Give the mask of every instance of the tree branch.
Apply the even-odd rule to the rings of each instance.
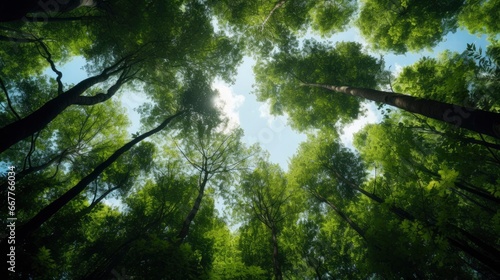
[[[52,59],[52,55],[49,51],[47,45],[40,40],[38,38],[37,41],[45,53],[45,55],[43,54],[42,53],[38,47],[37,48],[41,56],[45,58],[49,63],[52,70],[57,76],[56,80],[58,85],[58,95],[62,94],[63,92],[63,85],[61,80],[62,78],[62,72],[61,72],[57,69],[53,60]]]
[[[261,31],[265,30],[264,29],[264,27],[267,22],[275,11],[286,3],[286,0],[283,0],[275,4],[274,8],[273,8],[263,22],[261,26]]]
[[[12,105],[12,103],[5,85],[2,79],[0,77],[0,85],[6,96],[6,97],[8,104],[9,107],[11,111],[19,121],[21,118],[14,109]]]

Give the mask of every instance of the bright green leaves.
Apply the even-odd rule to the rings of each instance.
[[[477,53],[470,46],[467,51],[467,56],[461,55],[456,53],[444,52],[439,55],[437,59],[428,58],[424,58],[412,65],[404,68],[397,78],[394,87],[395,91],[420,97],[465,106],[490,110],[492,106],[497,106],[495,88],[499,84],[495,82],[494,73],[495,69],[488,57],[484,57]],[[483,64],[489,63],[488,67]]]
[[[483,0],[481,1],[470,1],[470,4],[465,6],[464,7],[458,17],[458,21],[461,26],[465,26],[471,33],[482,34],[488,34],[493,40],[500,31],[500,25],[497,19],[500,8],[500,2],[497,0]]]
[[[278,0],[265,2],[257,1],[210,1],[218,20],[224,27],[241,36],[249,50],[254,54],[266,56],[277,48],[285,52],[297,45],[297,36],[303,34],[309,29],[322,35],[330,35],[346,28],[357,8],[356,1],[349,0],[320,2],[297,0]]]
[[[284,174],[278,166],[262,161],[253,172],[245,175],[242,180],[241,189],[242,195],[241,206],[246,208],[247,215],[259,220],[270,229],[274,227],[281,227],[287,214],[286,207],[292,194],[290,189],[287,188],[287,183]]]
[[[52,274],[53,275],[54,275],[54,271],[56,268],[56,264],[52,258],[51,259],[51,255],[50,250],[45,247],[40,247],[38,253],[35,258],[34,263],[34,268],[32,268],[42,275],[48,276]]]
[[[460,9],[463,1],[459,0],[443,1],[437,3],[433,1],[413,1],[363,0],[360,15],[357,21],[357,25],[360,29],[361,33],[375,49],[386,50],[390,50],[399,53],[403,53],[409,50],[416,51],[425,48],[434,46],[442,40],[443,36],[450,32],[454,32],[457,27],[457,21],[456,16]]]
[[[433,180],[427,185],[427,189],[429,190],[433,190],[433,189],[437,190],[439,196],[449,195],[452,192],[449,190],[455,186],[455,181],[456,181],[459,174],[457,171],[450,169],[445,168],[438,171],[438,173],[441,177],[440,181]]]
[[[354,98],[320,89],[302,85],[308,83],[342,86],[346,85],[369,88],[375,88],[378,83],[378,78],[382,71],[382,62],[364,53],[360,44],[348,42],[340,42],[333,47],[327,44],[323,44],[313,41],[305,41],[302,50],[295,50],[289,54],[279,53],[263,63],[257,65],[255,69],[257,86],[256,91],[259,100],[271,102],[271,113],[276,114],[286,113],[290,117],[292,126],[300,130],[304,130],[312,128],[333,129],[338,123],[348,123],[358,116],[360,108],[359,101]]]
[[[312,19],[312,30],[319,32],[322,36],[326,36],[334,34],[336,32],[343,31],[346,27],[348,23],[352,20],[352,15],[357,11],[357,5],[355,1],[349,0],[344,0],[340,1],[325,1],[317,4],[310,12]]]
[[[443,40],[444,36],[451,32],[455,32],[457,28],[466,28],[469,32],[477,34],[488,34],[493,41],[500,30],[499,22],[494,19],[499,9],[498,0],[470,1],[455,0],[443,1],[400,0],[396,1],[382,0],[362,0],[359,17],[356,21],[356,25],[372,47],[378,50],[391,51],[398,53],[404,53],[408,51],[417,51],[435,46]]]
[[[290,171],[290,182],[309,192],[314,197],[327,199],[336,203],[342,203],[355,197],[356,193],[355,189],[360,185],[366,176],[364,167],[358,156],[348,149],[341,145],[335,136],[326,134],[321,134],[317,136],[309,135],[307,142],[302,143],[296,156],[292,159]]]
[[[256,279],[265,279],[266,272],[261,267],[253,265],[247,265],[243,262],[242,255],[242,248],[247,254],[249,250],[255,250],[255,248],[249,247],[243,248],[239,247],[240,243],[239,241],[241,237],[228,229],[226,224],[217,220],[215,222],[221,225],[206,235],[211,237],[213,241],[214,253],[213,267],[210,273],[210,279],[222,280],[239,279],[249,280]]]

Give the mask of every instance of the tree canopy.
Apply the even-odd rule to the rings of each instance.
[[[426,279],[498,279],[500,275],[500,48],[498,37],[499,0],[470,1],[300,0],[254,1],[177,0],[173,1],[92,0],[51,0],[0,3],[0,213],[5,231],[0,235],[0,244],[9,279]],[[258,144],[248,145],[242,128],[230,125],[231,119],[216,100],[223,97],[214,84],[234,82],[240,63],[255,59],[253,93],[260,102],[267,102],[273,115],[286,115],[292,128],[307,135],[285,167],[272,162],[269,152]],[[463,51],[436,51],[396,70],[385,65],[384,55],[432,50],[450,34],[459,30],[487,38],[487,47],[464,41]],[[345,130],[369,111],[380,119],[359,129],[350,144],[342,140]],[[122,106],[126,97],[135,97],[140,123]],[[335,34],[358,32],[363,40],[338,42],[331,40]],[[76,60],[84,62],[84,74],[75,75]]]

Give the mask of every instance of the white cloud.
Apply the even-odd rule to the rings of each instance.
[[[395,63],[395,66],[393,70],[392,71],[392,72],[395,77],[399,76],[399,75],[403,70],[403,66],[397,63]]]
[[[270,109],[271,111],[269,102],[265,101],[267,102],[263,103],[259,106],[260,118],[266,119],[267,121],[268,126],[274,131],[279,132],[284,129],[287,123],[287,119],[288,117],[286,113],[282,116],[276,116],[271,114]]]
[[[354,134],[362,129],[366,125],[380,122],[381,118],[381,114],[378,111],[375,104],[368,104],[364,103],[362,106],[366,111],[365,115],[357,119],[350,124],[344,127],[340,136],[342,143],[348,147],[353,147],[353,138]]]
[[[242,95],[239,95],[232,92],[231,88],[221,82],[216,82],[211,86],[219,92],[218,96],[215,100],[215,105],[220,109],[224,116],[228,118],[229,121],[227,129],[233,129],[239,127],[240,121],[239,109],[243,104],[246,98]]]
[[[271,115],[270,110],[270,106],[269,102],[265,101],[267,102],[261,104],[259,107],[260,117],[269,120],[275,117]]]

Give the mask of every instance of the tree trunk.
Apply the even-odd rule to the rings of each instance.
[[[111,74],[104,73],[85,79],[67,91],[50,100],[41,107],[29,115],[19,120],[0,128],[0,135],[4,136],[0,138],[0,154],[13,145],[36,132],[42,129],[47,125],[68,107],[75,104],[88,105],[96,104],[104,101],[112,97],[118,90],[122,84],[120,80],[108,89],[107,94],[100,94],[91,97],[81,96],[85,91],[96,84],[107,80]]]
[[[186,111],[181,111],[169,117],[165,120],[157,127],[135,138],[117,150],[106,160],[94,169],[90,174],[85,177],[78,183],[60,197],[41,210],[41,211],[21,227],[17,233],[17,237],[20,239],[27,237],[41,226],[45,222],[58,212],[59,210],[77,196],[108,167],[114,162],[124,153],[131,149],[136,144],[150,136],[160,131],[164,128],[175,118],[183,114]]]
[[[316,87],[323,88],[348,95],[359,97],[389,105],[414,113],[438,120],[466,129],[490,136],[495,138],[500,139],[500,114],[481,110],[464,107],[447,103],[405,95],[397,93],[387,92],[370,89],[359,88],[344,86],[336,86],[319,84],[303,83],[302,86]]]
[[[275,5],[271,11],[269,13],[261,25],[261,31],[263,30],[267,22],[270,18],[274,12],[286,3],[286,0],[283,0],[279,2],[275,4]]]
[[[198,195],[192,208],[189,213],[184,220],[183,223],[182,227],[177,236],[177,244],[179,244],[183,242],[183,241],[187,236],[189,232],[189,228],[191,223],[194,219],[197,213],[198,212],[204,195],[204,191],[207,183],[209,174],[207,171],[203,171],[204,173],[203,179],[200,184],[199,188]]]
[[[29,13],[38,13],[44,15],[40,17],[49,17],[48,14],[54,13],[62,13],[71,11],[77,8],[85,6],[88,7],[93,7],[97,4],[95,0],[67,0],[63,1],[57,0],[46,1],[34,0],[20,0],[12,1],[4,0],[0,5],[0,22],[21,20]]]
[[[278,242],[277,237],[277,231],[276,226],[273,225],[271,229],[272,233],[273,253],[273,267],[275,278],[277,280],[283,280],[283,277],[279,260]]]
[[[365,233],[363,229],[362,229],[344,213],[334,204],[330,201],[324,197],[316,193],[312,194],[318,199],[323,202],[327,204],[331,208],[344,220],[348,223],[350,227],[356,231],[364,240],[366,240]]]
[[[446,238],[451,245],[467,254],[471,257],[477,260],[490,269],[496,275],[500,275],[500,256],[495,248],[468,232],[454,225],[448,224],[448,226],[452,227],[459,233],[465,236],[470,241],[487,252],[486,254],[474,248],[460,239],[454,237],[446,236]],[[413,215],[402,209],[396,206],[390,206],[389,210],[404,220],[414,221],[417,220]],[[361,187],[356,189],[378,203],[384,203],[385,200],[373,194],[368,195],[366,191],[361,192]],[[422,221],[424,225],[436,234],[440,234],[436,229],[434,223],[426,221]]]
[[[38,0],[22,0],[12,1],[4,0],[0,2],[0,22],[3,22],[19,20],[30,11],[36,7]]]

